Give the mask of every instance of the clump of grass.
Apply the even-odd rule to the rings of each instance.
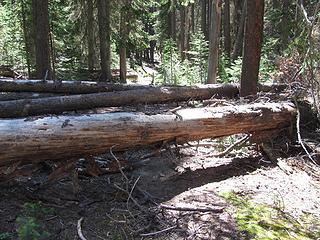
[[[269,206],[264,204],[259,204],[254,202],[247,197],[239,196],[232,192],[221,193],[222,197],[236,208],[235,217],[240,233],[243,239],[264,240],[283,240],[296,239],[303,240],[320,239],[320,229],[319,220],[310,214],[302,216],[301,219],[296,219],[278,208]]]
[[[17,228],[17,232],[19,240],[36,240],[47,239],[50,235],[47,231],[46,232],[42,223],[46,216],[52,212],[51,209],[43,207],[40,203],[28,203],[24,204],[23,209],[21,215],[17,218],[16,222],[18,227]]]

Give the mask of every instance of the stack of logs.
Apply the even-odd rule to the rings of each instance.
[[[173,140],[180,143],[208,138],[213,138],[231,135],[239,133],[249,133],[273,130],[289,126],[296,112],[294,105],[290,102],[260,103],[247,104],[235,106],[212,107],[181,109],[169,114],[148,115],[137,112],[114,112],[95,114],[80,114],[73,111],[141,104],[146,104],[178,102],[216,98],[234,98],[238,96],[239,88],[236,84],[211,85],[188,87],[158,87],[150,86],[113,84],[90,82],[78,82],[66,81],[60,82],[36,80],[0,80],[0,168],[50,160],[64,161],[104,153],[111,148],[115,150],[123,150]],[[286,86],[264,86],[260,86],[260,91],[282,91]]]

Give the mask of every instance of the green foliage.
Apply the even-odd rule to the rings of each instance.
[[[159,70],[159,74],[157,77],[157,82],[162,84],[173,85],[192,85],[201,83],[205,83],[207,75],[208,43],[206,42],[202,33],[196,33],[191,36],[190,49],[187,53],[189,59],[182,61],[175,43],[172,39],[165,41],[163,48],[161,61]]]
[[[25,57],[24,48],[24,44],[22,30],[20,20],[20,15],[21,9],[18,1],[5,0],[0,2],[0,61],[0,65],[8,65],[15,66],[15,68],[18,68],[25,64],[24,55]]]
[[[0,233],[0,240],[7,240],[11,238],[11,234],[7,232],[3,233]]]
[[[45,216],[51,213],[51,209],[46,208],[44,207],[39,203],[27,203],[23,206],[23,210],[21,216],[18,217],[16,221],[18,226],[17,230],[18,236],[20,240],[36,240],[47,239],[50,235],[49,233],[45,231],[42,222],[44,220]]]
[[[162,82],[160,83],[167,85],[177,85],[179,80],[181,76],[180,60],[177,48],[174,41],[170,39],[165,42],[162,54],[161,61],[159,69],[159,74],[157,77],[156,82],[158,83]]]
[[[196,82],[203,83],[203,84],[206,82],[208,65],[208,43],[205,39],[204,33],[200,32],[196,32],[195,34],[191,35],[190,50],[188,53],[192,62],[193,66],[193,71],[195,71],[196,78],[191,81],[190,80],[191,84]]]
[[[227,192],[220,195],[230,203],[236,207],[236,211],[235,216],[237,224],[242,236],[245,239],[264,240],[268,239],[272,240],[301,239],[308,240],[320,238],[320,226],[317,219],[310,215],[306,216],[298,221],[294,218],[280,209],[271,207],[263,204],[259,204],[255,203],[248,198],[239,196],[232,192]]]
[[[225,83],[238,83],[241,77],[242,62],[242,58],[239,57],[239,58],[234,61],[235,62],[230,63],[224,55],[221,55],[219,59],[218,72],[220,82]]]
[[[275,48],[279,41],[279,39],[270,37],[263,43],[260,63],[259,78],[261,82],[265,82],[270,81],[272,73],[273,75],[277,69],[274,59],[276,58],[276,56],[273,52],[274,47]]]

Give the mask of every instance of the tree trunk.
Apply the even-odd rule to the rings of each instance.
[[[227,59],[230,60],[231,50],[231,42],[230,25],[230,0],[225,0],[224,9],[224,48]]]
[[[35,46],[36,54],[36,77],[39,79],[49,79],[51,78],[50,55],[49,57],[50,52],[49,43],[49,17],[48,4],[48,0],[32,0],[33,13],[34,31]]]
[[[211,16],[212,16],[209,35],[210,35],[209,49],[208,68],[207,84],[212,84],[217,82],[217,69],[218,65],[219,49],[220,29],[221,21],[221,0],[212,0],[215,2],[211,5],[213,6]]]
[[[168,7],[167,24],[167,38],[175,41],[177,40],[176,31],[176,5],[175,0],[173,0],[168,2],[169,6]]]
[[[33,99],[51,97],[58,96],[62,96],[62,94],[52,93],[45,93],[27,92],[0,92],[0,101],[8,101],[24,99]]]
[[[282,50],[284,50],[286,49],[288,45],[290,32],[289,17],[289,13],[290,1],[288,0],[283,0],[282,7],[282,14],[280,27],[281,29],[281,37],[280,35],[281,42],[281,46]]]
[[[87,34],[88,54],[88,69],[90,73],[92,73],[94,69],[95,57],[95,44],[94,25],[94,5],[93,0],[87,0],[87,24],[86,28],[87,30]]]
[[[148,85],[126,84],[117,84],[97,82],[79,81],[66,81],[58,82],[50,81],[44,82],[41,80],[0,80],[0,92],[26,92],[49,93],[74,94],[83,94],[104,92],[121,91],[133,90],[142,89],[151,89],[156,88],[160,89],[162,87],[156,87]],[[262,85],[258,87],[260,91],[268,92],[273,91],[280,92],[286,89],[287,85]],[[179,87],[168,87],[168,89],[182,88],[178,86]],[[237,85],[228,85],[233,87],[236,91]],[[226,85],[216,85],[213,87],[222,87]],[[187,89],[189,88],[194,89],[197,87],[184,87]],[[207,88],[211,88],[214,86],[206,85]]]
[[[190,25],[191,31],[194,35],[195,31],[195,3],[192,3],[191,6],[191,18]]]
[[[110,35],[111,31],[110,26],[110,0],[97,0],[98,14],[99,29],[100,47],[100,59],[101,71],[101,75],[100,79],[103,81],[111,80],[111,51],[110,47],[111,42]]]
[[[205,0],[201,0],[201,29],[205,37],[205,40],[208,41],[209,41],[208,31],[207,22],[207,2],[209,1]]]
[[[243,3],[241,17],[238,30],[236,39],[232,55],[232,61],[234,61],[240,56],[242,56],[243,44],[243,40],[245,24],[245,21],[247,13],[246,9],[247,4],[247,0],[243,0]]]
[[[116,84],[100,82],[78,81],[66,81],[58,82],[50,81],[44,82],[41,80],[0,80],[0,92],[27,92],[50,93],[78,94],[96,93],[101,92],[121,91],[146,88],[150,88],[150,85],[134,85]]]
[[[105,153],[112,147],[114,151],[140,147],[165,141],[173,141],[180,143],[208,138],[215,138],[240,133],[251,133],[289,126],[295,112],[294,105],[287,103],[266,103],[212,108],[186,109],[177,111],[175,115],[148,115],[136,113],[127,113],[123,112],[91,115],[73,116],[46,117],[27,121],[23,119],[0,120],[0,166],[7,166],[16,162],[23,164],[48,160],[66,160]]]
[[[180,9],[180,49],[181,59],[184,60],[186,59],[186,47],[185,43],[186,33],[186,8],[185,6],[181,6]]]
[[[199,87],[152,87],[141,89],[106,93],[102,93],[78,95],[55,97],[36,99],[25,99],[13,101],[0,102],[0,117],[5,118],[31,116],[45,114],[56,114],[68,111],[85,110],[102,107],[115,107],[128,105],[147,104],[187,101],[191,99],[196,100],[203,100],[213,98],[235,98],[239,93],[238,86],[234,84],[217,84],[215,85],[207,85]],[[277,90],[270,86],[262,86],[261,89],[265,91],[270,91]],[[280,84],[280,89],[282,88]]]
[[[129,16],[128,10],[129,4],[130,4],[128,0],[123,0],[122,3],[123,4],[120,15],[120,50],[119,48],[120,56],[120,80],[122,83],[126,83],[127,73],[127,61],[126,63],[127,55],[127,43],[128,39],[129,31],[128,25],[130,21]]]
[[[141,89],[125,91],[105,93],[101,93],[78,95],[55,97],[36,99],[25,99],[21,100],[0,102],[0,117],[3,118],[24,117],[45,114],[55,114],[62,113],[66,111],[83,110],[102,107],[115,107],[128,105],[162,103],[177,101],[188,101],[189,99],[198,100],[208,99],[214,96],[218,98],[222,96],[232,98],[238,93],[238,89],[236,85],[213,85],[209,87],[187,87],[159,88]]]
[[[26,13],[25,2],[22,0],[21,1],[21,20],[23,32],[25,46],[26,58],[27,67],[28,73],[28,77],[31,78],[31,55],[32,49],[31,51],[30,37],[28,31]]]
[[[241,96],[254,95],[257,93],[257,89],[259,70],[260,65],[261,51],[263,35],[263,28],[264,6],[264,0],[258,0],[254,1],[247,1],[247,15],[245,33],[244,48],[244,52],[242,68],[241,81],[240,94]]]

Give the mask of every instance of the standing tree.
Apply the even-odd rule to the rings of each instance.
[[[218,65],[219,49],[219,47],[220,29],[221,23],[221,0],[213,0],[211,14],[210,28],[209,37],[210,35],[209,43],[209,47],[208,68],[207,84],[212,84],[217,82],[217,69]]]
[[[101,75],[101,79],[102,81],[111,80],[111,37],[110,16],[110,0],[97,0],[98,14],[99,29],[100,47],[100,55]]]
[[[224,9],[224,28],[223,26],[224,34],[224,49],[227,59],[230,60],[231,50],[231,42],[230,25],[230,0],[225,0]]]
[[[130,10],[131,0],[122,0],[122,5],[120,15],[120,46],[119,50],[120,54],[120,81],[122,82],[126,82],[127,66],[126,60],[127,58],[127,45],[129,34],[129,29],[128,25],[130,20]]]
[[[34,31],[35,50],[36,68],[36,77],[40,79],[45,79],[43,78],[50,79],[51,77],[50,57],[49,38],[49,19],[48,0],[32,0],[33,17]]]
[[[88,48],[88,69],[90,73],[92,73],[94,69],[95,51],[95,43],[94,24],[94,4],[93,0],[88,0],[86,1],[87,5],[87,15],[86,28]]]
[[[208,1],[206,0],[201,0],[201,29],[204,35],[206,40],[210,39],[209,38],[208,35],[207,18],[207,5]]]
[[[240,94],[242,96],[253,95],[257,93],[257,87],[260,63],[262,42],[263,38],[263,30],[264,4],[264,0],[257,0],[253,1],[249,0],[247,3],[247,13],[245,31],[242,68]]]
[[[240,56],[242,56],[243,44],[243,39],[245,24],[245,22],[247,11],[246,12],[247,6],[247,0],[243,0],[242,9],[238,11],[241,11],[241,16],[238,29],[236,38],[231,58],[233,62],[234,61]],[[242,5],[238,4],[237,3],[237,8],[238,8]]]

